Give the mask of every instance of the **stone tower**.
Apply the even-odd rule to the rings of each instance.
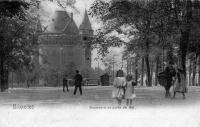
[[[43,77],[40,84],[46,84],[50,86],[57,86],[62,85],[62,79],[64,75],[68,75],[68,78],[73,78],[76,69],[81,71],[84,70],[85,66],[85,57],[82,55],[86,52],[83,48],[83,44],[82,39],[79,33],[79,30],[74,20],[73,19],[73,14],[69,14],[64,10],[56,10],[54,15],[51,17],[50,21],[51,21],[48,25],[48,27],[45,32],[40,35],[39,40],[39,53],[41,54],[39,60],[41,67],[44,71]]]
[[[88,78],[89,76],[90,71],[89,71],[91,67],[91,45],[90,40],[91,42],[91,38],[93,35],[93,30],[91,26],[91,22],[90,22],[86,9],[85,12],[83,20],[79,28],[80,33],[84,46],[85,64],[85,69],[88,74],[86,74]]]

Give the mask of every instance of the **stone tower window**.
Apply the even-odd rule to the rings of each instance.
[[[84,37],[83,40],[86,41],[87,39],[87,37]]]

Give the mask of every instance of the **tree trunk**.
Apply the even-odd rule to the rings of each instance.
[[[191,77],[192,67],[191,63],[192,65],[191,59],[189,59],[189,74],[188,83],[190,87],[191,85]]]
[[[144,73],[144,58],[142,58],[142,62],[141,67],[142,65],[141,70],[141,86],[143,86]]]
[[[5,70],[4,76],[5,88],[6,91],[9,87],[9,79],[8,81],[9,77],[9,72],[7,67]]]
[[[30,86],[30,82],[28,78],[26,81],[27,88],[31,87]]]
[[[129,63],[127,58],[127,76],[129,72],[129,66],[128,65]]]
[[[196,71],[197,61],[197,55],[195,55],[195,58],[193,64],[193,73],[192,82],[192,86],[195,86],[196,85],[195,82]]]
[[[133,75],[135,71],[134,64],[134,62],[132,58],[131,61],[131,75]]]
[[[164,56],[165,56],[164,52],[165,48],[164,50],[164,46],[163,44],[162,51],[162,73],[164,70]]]
[[[0,80],[1,88],[1,92],[5,91],[4,90],[4,81],[3,83],[4,79],[3,81],[4,77],[3,79],[4,75],[3,77],[4,73],[2,65],[0,65]]]
[[[12,73],[12,78],[11,76],[12,80],[11,78],[12,82],[12,90],[13,88],[14,83],[13,78],[13,70]]]
[[[154,69],[154,65],[151,61],[151,69],[150,67],[151,73],[150,71],[151,81],[150,79],[151,82],[152,87],[153,85],[153,75]]]
[[[136,54],[135,61],[135,78],[136,86],[138,84],[137,79],[138,81],[138,56]]]
[[[1,92],[4,92],[7,88],[8,90],[8,86],[9,82],[8,84],[9,73],[7,67],[6,69],[1,59],[0,70],[0,78]]]
[[[185,31],[185,32],[182,33],[182,37],[180,38],[182,38],[180,42],[180,52],[181,56],[179,57],[181,57],[180,64],[181,68],[185,71],[184,72],[186,76],[186,58],[188,45],[188,41],[187,41],[189,38],[189,33]]]
[[[184,72],[186,76],[186,58],[188,46],[189,40],[189,35],[191,28],[192,11],[192,2],[191,0],[187,0],[186,3],[186,13],[184,18],[185,18],[184,20],[186,24],[185,23],[185,28],[182,32],[181,30],[181,36],[179,45],[180,45],[181,62],[180,60],[181,63],[181,66],[184,71]]]
[[[198,72],[198,84],[200,87],[200,55],[198,55],[198,59],[199,57],[198,62],[199,69]]]
[[[4,76],[5,78],[4,74],[5,76],[4,69],[4,62],[2,57],[0,60],[0,78],[1,88],[1,92],[4,92],[5,90],[5,83],[4,80],[5,82],[4,78],[5,80]]]
[[[152,86],[151,81],[150,67],[149,62],[149,56],[150,55],[146,54],[145,59],[147,71],[147,86],[150,86],[148,87]]]
[[[21,86],[20,85],[20,81],[18,79],[17,81],[17,87]]]
[[[158,68],[159,60],[159,56],[156,57],[156,62],[155,75],[155,85],[156,87],[158,83],[157,79],[158,73]]]

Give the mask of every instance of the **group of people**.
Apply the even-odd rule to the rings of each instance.
[[[176,78],[174,79],[176,79],[174,83],[174,93],[173,97],[175,98],[177,92],[180,93],[182,93],[184,100],[186,98],[185,95],[185,94],[187,91],[188,90],[186,84],[186,76],[183,70],[181,69],[177,69]]]
[[[113,85],[114,87],[112,95],[114,99],[115,98],[116,98],[118,102],[118,104],[121,104],[123,98],[127,100],[127,105],[132,105],[132,102],[136,95],[134,91],[134,87],[136,84],[133,80],[132,75],[127,75],[125,78],[124,76],[124,72],[122,70],[117,71],[116,79],[115,77]],[[78,88],[80,92],[80,95],[82,95],[82,79],[83,81],[82,75],[78,72],[80,71],[76,70],[76,75],[74,77],[74,85],[75,87],[73,95],[74,94],[75,96]],[[65,87],[69,92],[68,83],[67,74],[63,79],[63,92],[65,92]]]
[[[173,98],[175,98],[177,92],[178,93],[182,93],[184,100],[186,97],[185,98],[185,93],[186,93],[188,89],[187,90],[186,79],[186,75],[183,69],[182,69],[177,66],[173,67],[173,65],[172,64],[168,64],[168,65],[165,70],[167,77],[167,82],[168,86],[171,86],[172,84],[173,88]]]
[[[123,99],[126,99],[126,103],[129,107],[130,105],[131,107],[133,100],[136,96],[135,92],[134,87],[136,84],[133,80],[133,79],[132,75],[127,75],[125,78],[124,73],[122,70],[118,70],[115,78],[113,84],[113,88],[112,97],[116,99],[119,105],[121,105]]]
[[[75,96],[78,88],[81,96],[82,94],[82,79],[83,81],[82,75],[78,72],[80,71],[76,70],[76,75],[74,77],[74,85],[75,87],[73,95],[74,94]],[[63,92],[65,92],[65,87],[67,90],[68,91],[69,91],[68,84],[67,74],[63,79]]]
[[[128,106],[132,105],[133,99],[136,98],[136,95],[134,86],[138,85],[133,81],[133,79],[132,75],[130,75],[124,76],[124,74],[123,70],[118,70],[116,74],[116,77],[114,78],[113,85],[112,97],[116,99],[119,105],[121,105],[123,99],[125,99]],[[171,86],[173,86],[173,98],[175,98],[177,92],[178,93],[182,93],[184,99],[186,98],[184,94],[188,91],[186,83],[186,76],[183,70],[177,67],[178,66],[174,67],[170,64],[165,68],[166,79],[167,80],[166,84],[168,84],[165,86],[169,93],[169,91]]]
[[[136,98],[136,95],[134,86],[138,85],[134,82],[132,75],[129,75],[125,76],[123,70],[118,70],[116,74],[116,77],[114,78],[113,85],[112,97],[116,99],[119,105],[121,105],[123,99],[125,99],[128,106],[131,106],[134,98]],[[168,65],[165,70],[165,72],[167,76],[167,85],[166,87],[170,89],[171,85],[173,85],[173,90],[174,94],[173,96],[175,99],[176,93],[182,93],[184,100],[185,98],[185,94],[187,91],[186,80],[186,76],[183,70],[177,67],[174,68],[172,65]],[[74,94],[75,96],[78,88],[80,92],[80,95],[82,95],[82,79],[83,81],[82,75],[78,72],[80,71],[76,70],[76,74],[74,77],[74,85],[75,87],[73,95]],[[67,88],[67,91],[69,91],[68,84],[67,76],[66,75],[63,79],[63,92],[65,92],[65,88]]]

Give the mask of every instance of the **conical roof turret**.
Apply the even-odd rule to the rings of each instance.
[[[91,26],[91,25],[86,9],[85,12],[83,20],[79,28],[81,30],[93,30]]]

